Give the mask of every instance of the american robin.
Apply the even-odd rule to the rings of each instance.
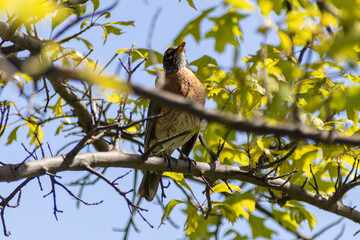
[[[196,142],[199,133],[193,130],[200,126],[200,118],[186,112],[157,104],[151,101],[148,110],[148,116],[161,114],[159,118],[147,121],[145,132],[145,137],[144,148],[145,152],[152,146],[158,142],[188,131],[186,134],[167,142],[153,150],[153,153],[160,152],[156,155],[164,154],[170,156],[174,150],[180,147],[184,155],[188,156]],[[165,81],[161,89],[183,96],[190,102],[199,103],[204,107],[206,95],[205,88],[190,69],[184,51],[185,41],[178,46],[168,48],[164,54],[163,60],[163,64],[165,72]],[[161,173],[146,171],[144,175],[138,191],[138,195],[145,198],[148,201],[152,201],[157,191],[161,178]]]

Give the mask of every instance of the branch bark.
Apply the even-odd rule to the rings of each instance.
[[[10,22],[4,22],[0,21],[0,37],[7,41],[10,41],[24,49],[26,49],[33,53],[39,52],[41,48],[42,44],[42,41],[25,34],[19,30],[17,29],[14,30]]]
[[[293,123],[283,123],[275,125],[270,125],[259,119],[248,121],[240,118],[236,115],[225,113],[217,113],[206,111],[195,105],[189,103],[177,95],[157,89],[141,87],[130,83],[131,88],[135,94],[146,97],[154,101],[174,107],[201,117],[209,121],[217,122],[225,125],[233,129],[241,131],[252,132],[260,134],[267,134],[286,135],[290,137],[311,139],[318,142],[333,143],[340,143],[354,145],[360,145],[360,137],[356,136],[341,136],[333,131],[320,131],[313,128]],[[75,98],[73,93],[68,89],[61,85],[62,79],[70,78],[86,81],[90,79],[84,79],[85,74],[79,74],[76,70],[64,69],[52,67],[46,75],[53,85],[54,89],[73,107],[79,118],[80,125],[88,129],[91,116],[84,106]],[[32,51],[39,51],[42,45],[42,42],[25,34],[18,30],[12,30],[10,23],[5,23],[0,21],[0,37],[6,40],[11,41],[23,48]],[[106,150],[105,142],[98,146],[99,150]]]
[[[161,172],[168,171],[172,171],[182,173],[193,176],[202,176],[214,180],[219,179],[226,180],[230,179],[242,181],[283,192],[289,195],[292,199],[305,202],[319,208],[353,220],[355,222],[360,222],[360,212],[350,207],[343,204],[340,200],[336,202],[331,201],[331,197],[319,194],[306,190],[299,186],[278,178],[269,178],[265,175],[247,170],[247,167],[239,167],[214,163],[199,162],[189,170],[188,161],[179,160],[171,164],[171,169],[163,159],[158,157],[151,157],[144,162],[140,155],[112,151],[108,152],[88,153],[79,154],[75,157],[70,167],[64,162],[65,156],[52,157],[24,163],[21,166],[10,164],[0,167],[0,182],[8,182],[26,178],[38,177],[47,173],[55,173],[63,171],[76,171],[87,170],[86,166],[97,167],[122,167]]]
[[[261,119],[247,120],[240,118],[235,114],[220,112],[216,113],[210,111],[204,110],[199,106],[189,103],[179,96],[163,90],[143,87],[131,84],[131,87],[135,94],[148,98],[159,103],[183,110],[183,111],[188,112],[212,122],[217,122],[235,130],[249,132],[253,132],[259,134],[274,134],[280,136],[284,136],[284,135],[298,139],[303,138],[311,139],[317,142],[332,143],[339,143],[353,145],[360,145],[360,136],[341,136],[335,132],[326,130],[320,131],[312,127],[308,127],[297,123],[286,122],[270,125]]]
[[[68,88],[65,83],[66,75],[64,76],[52,74],[49,71],[49,74],[45,74],[46,77],[50,82],[55,91],[73,108],[74,114],[77,116],[80,126],[86,134],[90,130],[92,126],[91,115],[87,109],[85,103],[80,100],[75,93]],[[39,52],[43,44],[41,40],[32,37],[25,34],[17,29],[13,30],[11,23],[0,22],[0,37],[6,41],[10,41],[24,49],[28,49],[31,53],[35,53]],[[99,151],[106,151],[111,150],[109,145],[105,140],[99,139],[93,143],[94,147]]]

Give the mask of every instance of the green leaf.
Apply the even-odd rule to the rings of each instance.
[[[52,109],[55,116],[63,116],[63,98],[59,97],[59,98],[55,105],[52,107],[50,108]]]
[[[67,18],[73,14],[74,14],[74,10],[70,8],[61,8],[59,9],[58,9],[56,14],[52,19],[52,30],[53,30],[59,25],[64,22]]]
[[[258,4],[260,8],[262,14],[265,16],[269,15],[270,13],[273,9],[273,5],[274,5],[273,1],[269,0],[258,0]]]
[[[120,54],[128,50],[127,48],[121,48],[123,49],[119,49],[115,52],[118,54]]]
[[[170,215],[170,214],[176,205],[180,203],[184,203],[183,201],[177,200],[171,200],[166,206],[162,217],[161,220],[161,224],[160,222],[159,228],[160,226],[161,225],[165,223],[163,222],[165,218],[165,217],[169,217]]]
[[[185,180],[183,174],[181,173],[169,172],[165,172],[164,171],[163,176],[167,176],[178,182],[179,184],[185,187],[193,194],[194,194],[192,190]]]
[[[41,143],[43,142],[42,137],[43,139],[44,134],[40,127],[40,125],[36,124],[36,120],[30,118],[25,121],[24,126],[28,126],[29,127],[29,131],[27,137],[28,138],[30,138],[31,136],[30,144],[36,144],[36,146],[39,146],[39,142]]]
[[[84,43],[88,49],[88,50],[95,49],[91,43],[86,39],[78,37],[75,37],[75,39]]]
[[[243,10],[248,10],[253,11],[254,9],[254,5],[250,2],[246,0],[226,0],[225,3],[226,4],[228,4],[232,6],[233,8]]]
[[[257,139],[257,144],[261,150],[262,151],[264,151],[264,145],[262,141],[262,137],[261,137]]]
[[[194,0],[187,0],[188,3],[190,7],[195,8],[193,9],[197,10],[193,1]],[[182,0],[180,0],[180,1],[181,1]]]
[[[91,0],[92,4],[93,2],[94,12],[98,9],[100,5],[99,0]]]
[[[234,223],[238,220],[238,216],[234,208],[227,204],[219,202],[213,202],[213,207],[218,208],[220,209],[225,218],[231,222],[232,224]]]
[[[267,239],[271,239],[271,235],[276,232],[268,228],[264,225],[264,220],[265,222],[266,218],[262,218],[251,214],[249,217],[249,223],[251,227],[252,233],[252,239],[254,239],[258,237],[262,237]]]
[[[199,216],[197,213],[197,209],[191,206],[187,206],[189,207],[184,211],[187,215],[188,216],[185,223],[185,229],[183,230],[187,230],[187,235],[191,235],[191,234],[196,232],[199,225],[199,222],[203,220],[203,217]]]
[[[111,13],[109,12],[104,12],[100,14],[98,18],[102,18],[100,17],[105,16],[106,20],[107,19],[111,17]]]
[[[120,104],[121,100],[122,99],[120,95],[115,92],[114,93],[113,91],[112,96],[106,93],[105,94],[107,97],[106,101],[118,104]]]
[[[187,0],[188,5],[196,10],[197,10],[193,1],[194,0]],[[179,0],[180,3],[182,0]]]
[[[231,229],[229,230],[224,234],[224,239],[227,236],[233,234],[231,233],[235,234],[235,237],[230,238],[233,240],[246,240],[251,239],[246,235],[242,236],[238,231],[239,230]]]
[[[237,186],[233,184],[227,183],[229,184],[224,183],[220,183],[220,184],[215,185],[212,189],[211,193],[222,192],[230,193],[231,195],[232,191],[231,190],[239,192],[242,191],[240,190],[242,189]]]
[[[137,60],[147,57],[150,58],[146,61],[145,62],[145,68],[146,68],[152,65],[162,63],[163,59],[163,54],[160,53],[156,51],[142,48],[140,48],[134,50],[132,60],[134,62]]]
[[[17,133],[18,129],[22,126],[18,126],[14,128],[11,132],[8,137],[8,141],[7,141],[6,145],[10,145],[14,140],[17,141]]]
[[[218,52],[223,52],[227,44],[230,44],[234,46],[239,46],[239,38],[242,39],[242,33],[239,24],[240,20],[246,17],[246,15],[243,15],[236,12],[229,12],[220,17],[214,18],[209,18],[209,20],[213,21],[214,25],[213,29],[206,33],[205,38],[215,38],[215,50]]]
[[[125,26],[131,26],[135,27],[134,22],[135,21],[118,21],[116,22],[110,22],[107,24],[112,24],[113,26],[113,24]]]
[[[249,219],[250,214],[255,210],[255,206],[256,202],[254,197],[251,193],[247,192],[246,193],[236,194],[234,194],[228,197],[224,202],[233,208],[238,216],[243,216],[247,219]]]
[[[55,132],[55,136],[59,134],[62,129],[63,131],[64,125],[65,124],[60,124],[58,128],[57,128]]]
[[[89,21],[90,23],[90,20],[86,19],[88,20],[85,20],[81,23],[80,28],[81,29],[83,29],[86,25]]]
[[[213,73],[213,68],[218,66],[217,61],[213,58],[207,55],[205,55],[200,58],[190,63],[190,65],[198,66],[197,67],[196,75],[199,77],[200,80],[203,80],[209,78]]]
[[[209,8],[211,9],[204,10],[201,15],[200,15],[196,18],[188,23],[175,39],[174,41],[174,45],[177,45],[183,42],[185,38],[188,34],[191,34],[197,42],[199,42],[201,38],[200,33],[200,25],[202,21],[208,14],[214,10],[214,8]]]
[[[104,26],[108,34],[111,33],[117,35],[118,35],[122,34],[121,29],[118,28],[111,25],[105,24]]]
[[[122,33],[121,29],[118,28],[108,24],[103,24],[102,27],[104,31],[104,32],[103,36],[104,40],[103,44],[105,44],[107,40],[109,34],[111,33],[117,35],[121,35]]]
[[[296,222],[300,224],[302,221],[307,220],[309,227],[311,230],[313,229],[315,224],[317,224],[316,220],[312,214],[301,204],[295,201],[288,201],[285,205],[284,207],[290,210],[291,219],[295,220]]]
[[[296,230],[299,225],[300,224],[293,219],[291,219],[291,217],[289,213],[280,211],[273,209],[273,211],[274,219],[278,222],[283,226],[288,229],[291,229],[292,231],[296,231]]]

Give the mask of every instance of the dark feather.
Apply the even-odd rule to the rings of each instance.
[[[144,151],[146,152],[151,146],[150,147],[150,142],[154,139],[155,125],[155,123],[157,119],[151,119],[146,122],[145,133]],[[149,109],[148,107],[148,112],[147,116],[150,117],[156,115],[160,113],[160,107],[159,105],[154,103],[155,102],[150,102]]]

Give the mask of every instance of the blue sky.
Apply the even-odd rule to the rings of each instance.
[[[59,222],[53,216],[53,204],[52,197],[42,198],[50,189],[48,176],[43,176],[41,180],[45,191],[41,192],[36,181],[32,181],[24,188],[20,207],[15,209],[6,209],[5,216],[8,229],[12,234],[9,239],[101,239],[122,239],[122,233],[112,231],[112,228],[123,228],[128,221],[129,212],[125,201],[105,183],[101,182],[88,188],[85,192],[83,198],[90,202],[104,201],[100,206],[87,206],[81,205],[79,210],[75,208],[76,201],[60,188],[57,189],[57,196],[58,208],[65,213],[58,213]],[[155,0],[151,1],[139,0],[123,0],[112,13],[112,21],[135,21],[135,28],[129,27],[124,29],[126,33],[120,36],[110,35],[107,44],[103,46],[102,30],[97,28],[86,33],[85,38],[91,39],[96,49],[92,54],[91,58],[99,61],[99,66],[104,66],[118,48],[129,48],[134,42],[137,48],[146,48],[148,44],[148,37],[153,17],[156,12],[161,9],[153,35],[152,48],[162,53],[172,44],[174,39],[186,24],[203,10],[216,5],[222,1],[214,1],[200,0],[195,2],[198,11],[188,6],[187,1],[167,0]],[[153,230],[138,217],[134,218],[140,233],[131,230],[129,239],[180,239],[184,236],[183,227],[186,217],[176,208],[171,217],[181,227],[177,230],[166,223],[158,229],[162,213],[160,206],[153,203],[143,202],[143,206],[150,211],[144,215],[155,226]],[[219,64],[226,69],[231,67],[233,47],[228,45],[225,52],[220,54],[214,51],[214,41],[210,39],[203,39],[197,44],[192,37],[186,37],[186,52],[189,62],[193,61],[206,54],[216,59]],[[256,34],[257,27],[264,21],[260,15],[256,13],[240,23],[244,36],[244,40],[241,44],[241,57],[253,53],[259,48],[260,42],[265,40],[261,35]],[[26,154],[20,145],[22,141],[28,145],[27,131],[20,131],[17,142],[10,146],[4,146],[5,137],[0,144],[1,160],[10,163],[17,163],[25,158]],[[54,137],[54,125],[44,129],[45,135],[44,142],[49,142],[54,153],[67,142],[72,140],[72,137]],[[311,208],[316,215],[319,226],[324,226],[340,217]],[[155,78],[139,70],[133,77],[134,82],[151,87],[154,83]],[[68,183],[83,176],[85,172],[59,173],[61,183]],[[19,93],[15,86],[9,86],[0,95],[0,99],[13,99]],[[343,221],[347,225],[342,239],[352,239],[352,235],[357,231],[356,225],[349,221]],[[1,184],[1,195],[6,196],[21,182]],[[133,170],[130,175],[119,182],[122,190],[129,190],[133,182]],[[109,169],[106,174],[111,180],[125,173],[129,169]],[[168,198],[165,204],[172,198],[183,198],[174,186],[168,190]],[[249,228],[246,222],[239,220],[233,227],[249,233]],[[79,42],[73,41],[67,45],[79,49],[84,55],[88,52]],[[328,232],[323,239],[327,236],[331,239],[340,231],[340,226]],[[202,25],[202,33],[206,32],[212,27],[210,22],[206,21]],[[278,239],[289,239],[294,237],[286,232],[280,230],[281,234]],[[115,62],[108,68],[107,73],[113,73],[119,63]],[[273,43],[278,41],[273,33],[267,39],[267,43]],[[267,227],[278,229],[277,223],[269,221]],[[202,187],[194,186],[196,192],[201,196]],[[219,9],[213,16],[221,15],[221,9]],[[302,232],[309,234],[308,228],[304,227]],[[27,100],[21,100],[19,104],[27,104]],[[41,96],[37,96],[37,101],[42,102]],[[211,103],[207,103],[207,108],[211,108]],[[131,150],[128,146],[124,146],[126,150]],[[357,199],[352,193],[350,197]],[[72,190],[77,193],[77,189]]]

